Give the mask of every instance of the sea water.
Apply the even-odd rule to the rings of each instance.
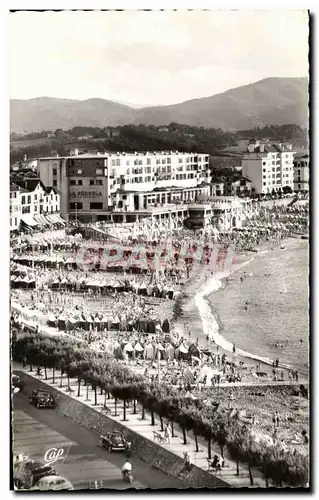
[[[300,374],[308,374],[309,358],[309,246],[307,240],[291,240],[285,243],[285,249],[277,249],[258,256],[242,270],[232,275],[231,280],[224,288],[207,297],[208,301],[219,324],[219,333],[227,340],[235,344],[238,348],[264,358],[276,359],[278,357],[282,363],[289,365],[298,370]],[[277,341],[280,347],[275,347]]]

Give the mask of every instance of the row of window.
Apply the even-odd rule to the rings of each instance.
[[[99,186],[103,185],[103,180],[101,179],[90,179],[89,181],[89,185],[93,186],[95,185],[99,185]],[[81,179],[76,180],[72,179],[69,180],[69,185],[73,186],[78,185],[82,186],[83,184],[83,180]]]
[[[10,218],[10,227],[14,226],[12,225],[17,226],[18,224],[18,220],[15,216],[14,218]]]
[[[74,202],[69,204],[69,209],[75,211],[84,209],[83,208],[83,204],[82,202],[74,203]],[[94,210],[103,209],[103,202],[91,202],[90,205],[90,210]]]
[[[113,159],[111,160],[111,164],[114,168],[114,166],[121,166],[121,162],[125,162],[127,166],[132,164],[132,160],[129,159],[125,160],[117,159]],[[184,158],[180,158],[178,159],[178,163],[197,163],[197,159],[196,159],[192,157],[188,157]],[[157,157],[156,162],[157,165],[161,164],[165,164],[170,165],[171,163],[171,158],[158,158]],[[133,162],[134,165],[145,165],[145,157],[144,159],[138,158],[140,159],[135,159]],[[151,165],[154,158],[146,158],[146,163],[147,165]],[[202,157],[198,157],[198,161],[202,161]],[[208,161],[208,156],[207,158],[206,156],[204,161]],[[122,163],[123,166],[125,164],[123,163]]]
[[[23,205],[27,204],[31,204],[32,203],[31,199],[31,195],[22,195],[21,200],[21,204]],[[53,201],[58,201],[58,195],[55,195],[51,194],[50,196],[50,200]],[[34,198],[35,203],[37,201],[39,201],[38,198],[38,197],[35,193]]]

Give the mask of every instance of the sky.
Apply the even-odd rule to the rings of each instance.
[[[80,12],[18,12],[9,14],[9,98],[26,99],[45,96],[74,99],[103,98],[138,105],[164,105],[212,95],[269,77],[303,77],[308,75],[308,16],[306,10],[174,11],[125,11],[121,12],[109,11]]]

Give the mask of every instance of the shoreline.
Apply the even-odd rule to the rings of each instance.
[[[194,330],[193,340],[198,339],[202,347],[216,348],[220,354],[224,353],[236,364],[243,360],[248,367],[255,367],[258,362],[265,367],[272,368],[274,360],[272,358],[260,356],[251,352],[241,349],[236,346],[236,351],[233,355],[233,342],[229,341],[222,333],[223,327],[218,317],[218,313],[208,301],[208,297],[224,288],[228,284],[226,280],[231,276],[239,272],[259,257],[274,250],[278,250],[278,248],[270,249],[261,248],[257,253],[249,254],[242,254],[240,257],[245,260],[227,269],[217,271],[215,275],[205,280],[203,272],[199,274],[191,284],[187,294],[189,297],[183,301],[182,307],[186,312],[187,320],[192,331]],[[284,370],[292,370],[293,366],[280,362],[278,368]],[[177,330],[181,330],[181,323],[184,318],[179,318],[174,322]],[[300,380],[304,381],[308,381],[308,376],[300,372]],[[291,240],[288,238],[283,244],[287,243]],[[210,341],[206,340],[208,335]]]

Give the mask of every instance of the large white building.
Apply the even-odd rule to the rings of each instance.
[[[122,153],[45,158],[39,158],[39,168],[40,178],[44,185],[53,186],[61,196],[61,213],[66,217],[77,218],[83,222],[101,220],[105,220],[110,212],[123,211],[136,213],[145,210],[150,206],[193,201],[200,195],[210,196],[210,187],[211,175],[209,167],[209,155],[205,154],[172,152],[152,152],[137,153]]]
[[[264,194],[281,191],[286,187],[294,189],[294,166],[293,168],[294,153],[291,146],[278,144],[268,145],[263,144],[258,141],[252,140],[249,144],[246,151],[243,156],[242,161],[242,171],[243,175],[251,180],[252,184],[252,189],[259,194]]]
[[[309,154],[303,154],[301,155],[296,155],[294,159],[294,192],[309,192]]]

